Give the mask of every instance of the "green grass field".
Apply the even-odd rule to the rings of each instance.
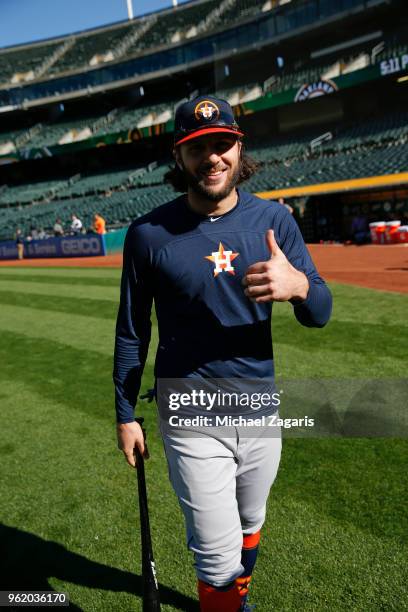
[[[1,589],[50,589],[68,591],[74,609],[88,612],[141,610],[140,543],[135,474],[116,447],[112,381],[112,353],[120,271],[111,269],[62,269],[4,268],[0,269],[1,386],[0,475],[2,485],[0,515]],[[251,597],[259,612],[284,611],[355,610],[361,612],[376,610],[407,610],[408,546],[408,495],[406,484],[408,441],[396,439],[285,439],[280,471],[271,495]],[[332,284],[335,303],[332,321],[324,330],[304,329],[294,319],[289,304],[276,305],[273,324],[276,365],[278,376],[353,379],[403,378],[407,371],[407,296]],[[143,405],[141,410],[146,417],[151,458],[146,465],[152,532],[164,610],[196,610],[195,577],[190,553],[186,550],[181,512],[170,487],[154,409]],[[151,386],[154,350],[150,352],[142,389]]]

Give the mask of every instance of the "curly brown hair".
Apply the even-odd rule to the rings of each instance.
[[[164,176],[164,181],[172,186],[175,191],[183,193],[188,191],[188,184],[183,171],[176,163]],[[258,171],[260,164],[256,160],[244,153],[243,149],[242,147],[240,158],[240,167],[239,178],[236,184],[240,184],[249,179]]]

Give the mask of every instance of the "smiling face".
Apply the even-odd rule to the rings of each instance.
[[[234,134],[218,133],[198,137],[182,144],[176,148],[175,154],[176,160],[183,171],[188,185],[194,192],[212,202],[219,202],[228,196],[238,183],[240,172],[240,159],[241,143]]]

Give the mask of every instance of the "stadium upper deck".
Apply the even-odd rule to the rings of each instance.
[[[269,107],[280,106],[303,99],[300,94],[306,87],[321,82],[331,85],[333,91],[386,76],[390,65],[392,74],[403,71],[402,61],[404,57],[408,66],[408,29],[403,27],[400,31],[387,34],[377,33],[375,38],[353,39],[346,49],[339,48],[321,58],[311,59],[312,52],[300,57],[287,55],[284,69],[275,68],[274,76],[265,79],[273,68],[265,61],[266,67],[255,73],[255,63],[251,63],[251,76],[259,76],[257,81],[248,82],[228,88],[216,87],[209,89],[209,80],[203,79],[204,85],[197,93],[212,93],[228,100],[232,106],[239,107],[238,112],[246,113]],[[79,144],[81,148],[99,146],[104,143],[103,137],[118,136],[109,142],[127,142],[134,138],[130,134],[135,130],[149,135],[171,131],[174,108],[180,101],[180,89],[176,87],[163,91],[164,85],[153,97],[140,95],[129,103],[125,93],[123,98],[109,98],[101,105],[94,105],[88,110],[83,106],[69,119],[70,113],[45,113],[41,116],[25,112],[22,122],[16,121],[14,130],[9,121],[2,122],[0,128],[0,156],[15,154],[15,159],[22,158],[37,156],[44,147],[52,147],[51,155],[62,154],[61,145]],[[247,103],[258,99],[257,107],[248,107]],[[320,48],[317,40],[314,48]],[[246,79],[244,70],[241,78]],[[396,65],[401,57],[401,65]],[[100,141],[94,142],[96,136]]]
[[[0,52],[0,84],[7,85],[18,83],[25,83],[35,80],[44,80],[63,73],[82,71],[107,62],[123,60],[148,50],[161,48],[180,41],[190,39],[201,34],[211,32],[244,19],[256,17],[258,13],[270,11],[273,6],[286,3],[278,0],[228,0],[221,3],[217,0],[193,0],[170,9],[154,13],[126,22],[39,43],[6,49]]]
[[[401,0],[221,0],[192,0],[176,7],[110,26],[33,44],[0,50],[0,108],[12,110],[21,106],[27,107],[39,100],[68,97],[99,91],[104,88],[142,80],[142,76],[172,70],[180,70],[183,66],[212,59],[227,54],[239,54],[255,46],[259,48],[297,32],[315,28],[322,24],[345,15],[365,14],[382,6],[387,7],[390,3],[399,4]]]

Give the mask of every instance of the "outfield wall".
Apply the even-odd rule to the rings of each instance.
[[[43,258],[47,258],[101,256],[106,254],[105,236],[96,234],[90,234],[92,235],[70,236],[59,238],[51,238],[43,240],[24,241],[24,258],[30,259]],[[15,241],[5,241],[0,243],[0,260],[18,259],[17,246]]]
[[[108,233],[103,236],[96,234],[73,236],[69,236],[61,238],[51,238],[43,240],[24,241],[24,257],[28,259],[41,258],[77,257],[100,256],[122,252],[125,238],[128,228],[127,227]],[[2,241],[0,244],[0,260],[12,260],[18,258],[16,241]]]

